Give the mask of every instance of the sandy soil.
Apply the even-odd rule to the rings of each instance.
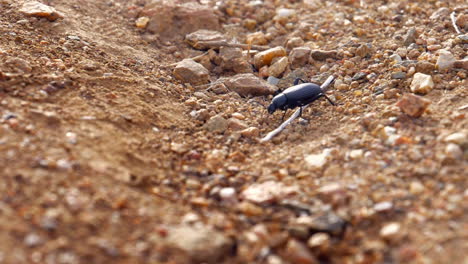
[[[297,11],[297,21],[281,27],[268,46],[284,45],[302,21],[317,21],[309,41],[325,50],[355,51],[359,43],[372,43],[374,55],[365,62],[357,61],[347,71],[344,58],[311,64],[302,69],[308,79],[333,74],[341,80],[367,68],[399,93],[379,98],[375,92],[379,82],[351,84],[342,89],[330,88],[330,94],[340,105],[333,108],[325,99],[315,103],[303,114],[306,119],[295,123],[271,142],[261,143],[255,138],[247,138],[230,129],[220,133],[208,132],[203,121],[195,120],[190,113],[203,107],[229,118],[236,112],[242,115],[246,124],[258,128],[262,137],[280,123],[281,113],[269,116],[265,108],[272,96],[243,98],[233,93],[217,94],[181,83],[172,75],[173,63],[201,54],[182,41],[183,36],[161,37],[136,27],[134,10],[144,10],[147,1],[113,1],[57,0],[43,1],[65,15],[55,22],[26,16],[19,11],[21,1],[0,0],[0,263],[279,263],[467,263],[468,237],[467,148],[466,139],[448,151],[447,135],[467,132],[467,101],[466,69],[453,69],[447,72],[430,71],[436,87],[423,97],[431,101],[429,109],[419,118],[410,117],[393,107],[402,94],[409,92],[412,77],[397,81],[389,76],[395,68],[387,59],[401,44],[408,28],[416,27],[423,47],[427,49],[427,41],[440,45],[457,37],[448,15],[431,22],[428,18],[442,6],[452,11],[465,1],[369,1],[365,7],[358,1],[328,1],[332,7],[313,8],[297,1],[267,1],[272,8],[289,7]],[[228,241],[229,250],[203,240],[197,249],[171,244],[171,232],[182,225],[199,225],[208,228]],[[322,231],[329,244],[312,245],[310,240],[320,229],[298,227],[297,219],[331,212],[347,224],[340,232]],[[232,25],[219,30],[243,40],[248,33],[265,30],[270,26],[258,24],[252,32],[241,25],[247,13],[229,12],[232,2],[227,1],[218,13],[222,25]],[[268,203],[250,202],[241,194],[255,183],[272,181],[283,183]],[[331,149],[331,155],[324,167],[312,168],[305,160],[308,155],[323,153],[323,149]],[[402,137],[399,144],[388,144],[377,127],[394,127]],[[468,45],[454,42],[449,49],[459,61],[465,57]],[[215,190],[232,186],[236,192],[235,201],[224,201]],[[351,24],[345,26],[334,23],[341,12]],[[390,15],[379,15],[378,6],[390,6]],[[396,231],[386,235],[382,227],[393,223]],[[436,63],[436,51],[428,52],[427,61]],[[297,188],[293,194],[281,195],[286,186]],[[197,232],[187,228],[187,238]],[[212,82],[221,76],[211,72]],[[381,61],[372,69],[372,59]],[[239,2],[241,12],[247,3]]]

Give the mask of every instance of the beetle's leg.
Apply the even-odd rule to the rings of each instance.
[[[299,83],[299,81],[302,81],[304,83],[308,83],[300,78],[296,78],[294,81],[294,85],[300,84]]]
[[[282,117],[281,122],[283,122],[286,114],[287,113],[287,109],[283,111],[285,112],[284,113]]]
[[[322,94],[330,103],[331,104],[334,106],[336,105],[329,97],[324,94]]]
[[[298,117],[302,117],[302,106],[300,106],[300,110],[299,115]]]

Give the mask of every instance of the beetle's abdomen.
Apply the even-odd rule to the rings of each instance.
[[[289,103],[296,102],[297,102],[297,106],[301,105],[302,103],[306,103],[310,101],[311,99],[315,98],[321,94],[322,94],[322,90],[319,85],[308,83],[304,83],[306,84],[302,84],[291,87],[287,89],[282,93],[285,94],[287,98]]]

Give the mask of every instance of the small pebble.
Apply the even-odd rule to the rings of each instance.
[[[441,71],[445,71],[449,70],[453,67],[456,60],[454,56],[449,51],[445,50],[440,50],[439,52],[439,56],[437,60],[436,67]]]
[[[424,113],[431,103],[432,102],[428,100],[419,96],[411,94],[407,93],[409,94],[404,94],[402,97],[396,104],[400,109],[403,112],[413,117],[419,117]]]
[[[393,240],[398,237],[400,233],[401,226],[400,224],[396,222],[391,222],[393,223],[389,223],[383,226],[380,231],[380,236],[385,239],[388,240]]]
[[[382,212],[387,211],[393,208],[393,204],[394,203],[386,201],[388,202],[381,202],[374,205],[373,209],[378,212]]]
[[[401,56],[397,54],[394,54],[392,55],[388,58],[398,63],[401,62],[402,62],[402,60]]]
[[[313,168],[321,168],[326,164],[328,160],[331,155],[331,150],[329,149],[324,149],[322,153],[318,154],[312,154],[308,155],[305,157],[305,161],[307,164],[309,166]]]
[[[425,190],[425,188],[423,184],[421,182],[417,181],[413,181],[410,183],[410,187],[409,189],[411,193],[415,195],[420,194]]]
[[[468,141],[468,133],[464,132],[457,132],[452,134],[451,134],[446,137],[445,136],[444,142],[454,143],[459,145],[466,144]]]
[[[391,78],[394,79],[405,79],[406,77],[406,73],[404,72],[400,72],[402,71],[398,72],[392,73]]]
[[[142,29],[146,28],[150,20],[149,17],[142,16],[144,17],[140,17],[136,20],[135,24],[137,28],[141,28]]]
[[[458,144],[450,143],[446,146],[445,151],[446,155],[451,158],[457,160],[461,160],[463,157],[463,151]]]
[[[270,65],[273,59],[277,57],[281,57],[286,56],[286,50],[282,47],[278,46],[278,47],[273,48],[263,51],[259,53],[254,56],[254,64],[257,69],[259,69],[266,65]]]
[[[330,235],[326,233],[320,232],[311,236],[308,241],[307,244],[310,248],[318,248],[324,251],[329,248],[331,240]]]
[[[431,91],[434,87],[434,83],[431,76],[421,73],[417,72],[419,73],[414,74],[412,82],[410,88],[413,93],[424,94],[426,94]]]

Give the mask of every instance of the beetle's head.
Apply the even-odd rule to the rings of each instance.
[[[268,106],[268,110],[269,114],[271,114],[275,112],[277,108],[275,104],[273,103]]]

